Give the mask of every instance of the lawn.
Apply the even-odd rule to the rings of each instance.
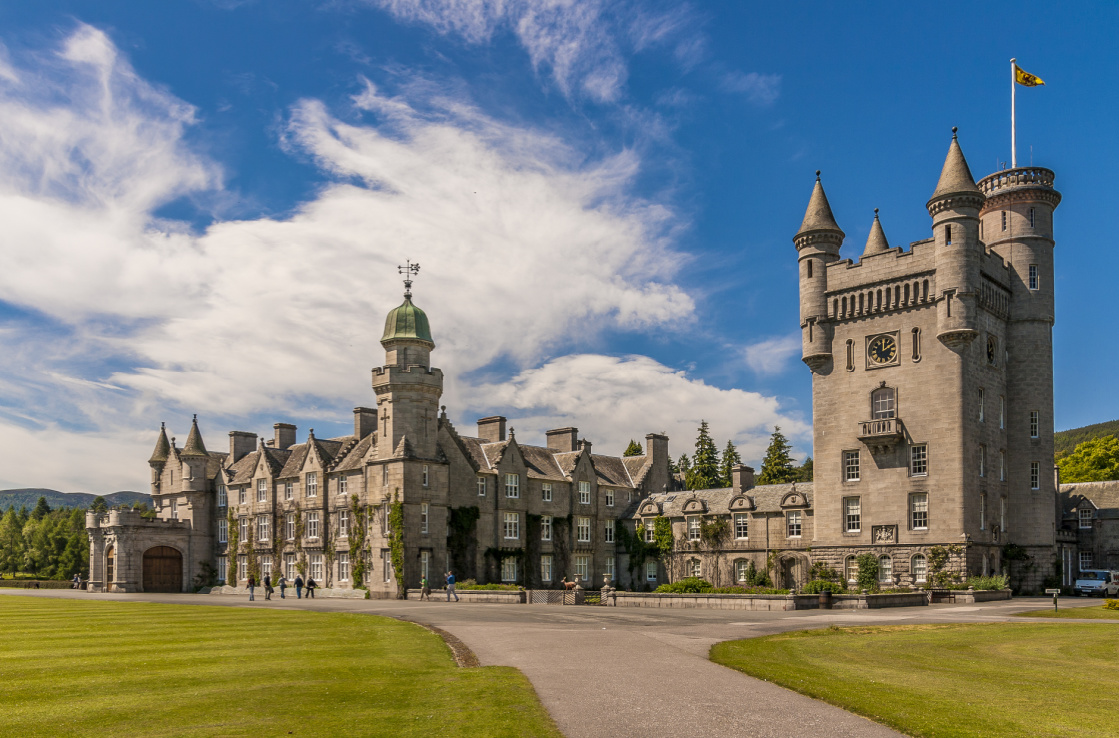
[[[1061,607],[1055,613],[1051,606],[1047,609],[1019,613],[1015,615],[1022,617],[1063,618],[1112,620],[1119,620],[1119,610],[1106,610],[1101,606],[1077,607]]]
[[[860,714],[913,736],[941,738],[1027,736],[1114,737],[1119,713],[1111,687],[1119,682],[1119,628],[1109,624],[1023,623],[859,627],[806,631],[716,644],[710,651],[714,661]]]
[[[2,732],[10,736],[262,736],[266,735],[413,736],[560,736],[528,681],[517,669],[505,667],[458,668],[440,637],[415,625],[372,615],[55,599],[0,595],[0,703],[3,707]]]

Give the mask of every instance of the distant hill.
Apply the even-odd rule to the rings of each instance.
[[[1059,459],[1072,452],[1077,445],[1083,442],[1110,435],[1119,436],[1119,419],[1078,428],[1056,432],[1054,436],[1054,444],[1055,458]]]
[[[79,508],[87,508],[95,498],[95,494],[81,493],[64,493],[50,489],[32,488],[28,489],[20,489],[0,490],[0,513],[12,507],[18,508],[25,505],[30,511],[36,505],[39,497],[44,497],[53,510],[60,507]],[[147,503],[150,507],[152,502],[149,494],[127,491],[102,495],[109,506],[130,505],[134,502]]]

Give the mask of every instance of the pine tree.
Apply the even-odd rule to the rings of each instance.
[[[31,519],[38,521],[51,512],[51,508],[47,502],[44,496],[40,496],[36,506],[31,513]]]
[[[678,473],[680,473],[685,483],[685,488],[687,488],[687,481],[690,477],[691,473],[691,462],[686,453],[682,453],[677,463]]]
[[[786,438],[780,431],[779,426],[775,426],[767,452],[761,467],[761,472],[757,480],[759,485],[788,483],[796,480],[796,471],[790,453],[791,447]]]
[[[97,513],[103,513],[108,510],[108,506],[106,500],[98,494],[91,503],[90,510]]]
[[[635,440],[631,439],[623,455],[625,457],[643,456],[645,452],[641,445]]]
[[[692,465],[690,478],[687,485],[689,489],[707,489],[716,487],[721,479],[719,465],[718,451],[710,435],[708,425],[705,420],[701,420],[701,425],[698,431]]]
[[[729,487],[732,485],[732,467],[743,462],[733,442],[728,440],[727,444],[722,455],[719,466],[722,486]]]
[[[797,468],[797,481],[804,482],[812,482],[814,479],[813,464],[813,460],[811,456],[809,456],[800,467]]]

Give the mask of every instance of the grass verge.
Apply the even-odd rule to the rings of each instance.
[[[1047,609],[1018,613],[1014,615],[1021,617],[1057,618],[1091,619],[1108,620],[1119,620],[1119,610],[1107,610],[1100,606],[1093,606],[1089,607],[1077,607],[1061,608],[1055,612],[1051,607]]]
[[[1105,624],[1022,623],[1018,624],[963,624],[836,628],[792,633],[716,644],[711,650],[712,660],[883,723],[910,735],[931,738],[1042,736],[1083,738],[1113,736],[1119,713],[1107,685],[1119,683],[1119,629]]]
[[[3,733],[24,736],[249,736],[272,735],[455,736],[560,736],[528,681],[517,669],[505,667],[458,668],[440,637],[415,625],[372,615],[137,603],[119,603],[5,596],[0,601],[0,704],[4,705]]]

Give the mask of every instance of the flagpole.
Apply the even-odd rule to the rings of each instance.
[[[1012,162],[1012,168],[1016,168],[1016,133],[1015,110],[1016,78],[1015,74],[1016,58],[1010,59],[1011,67],[1011,100],[1012,104],[1011,115]]]

